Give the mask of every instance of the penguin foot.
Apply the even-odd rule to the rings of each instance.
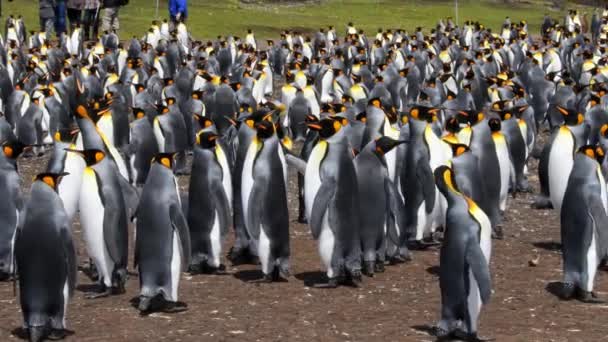
[[[459,329],[458,329],[454,331],[452,335],[456,338],[463,341],[472,342],[476,342],[493,341],[493,339],[481,338],[477,336],[477,333],[467,333]]]
[[[304,214],[300,214],[298,217],[297,222],[303,224],[307,224],[308,222],[307,218]]]
[[[375,261],[364,261],[362,273],[366,276],[371,277],[375,276],[374,275]]]
[[[493,229],[492,234],[492,238],[498,240],[503,240],[504,238],[504,234],[502,228],[499,226],[497,226]]]
[[[411,257],[408,259],[400,255],[396,255],[388,258],[389,264],[390,265],[395,265],[404,263],[411,260]]]
[[[316,288],[337,288],[339,284],[339,281],[337,277],[332,277],[334,278],[329,278],[327,283],[314,284],[313,287]]]
[[[251,264],[255,265],[259,264],[259,258],[251,253],[247,247],[241,248],[232,247],[227,256],[227,258],[231,261],[233,265]]]
[[[11,274],[3,271],[0,271],[0,281],[8,281],[10,278]]]
[[[553,209],[553,206],[549,199],[543,196],[538,196],[532,204],[531,207],[534,209],[542,210],[543,209]]]
[[[444,339],[449,337],[451,334],[450,332],[438,326],[432,326],[429,332],[431,334],[430,335],[434,336],[440,339]]]
[[[141,312],[139,313],[144,313],[149,312],[149,311],[151,307],[153,297],[140,296],[139,300],[138,309]]]
[[[103,285],[100,287],[100,291],[90,292],[86,293],[85,296],[86,299],[95,299],[107,297],[111,295],[112,293],[112,288],[107,287]]]
[[[601,304],[605,303],[605,301],[597,297],[597,295],[591,291],[589,291],[579,290],[577,294],[577,299],[582,302],[586,303],[595,304]]]
[[[348,284],[353,287],[359,288],[362,284],[363,279],[362,278],[362,274],[360,270],[354,270],[349,272],[348,279]]]
[[[562,283],[561,289],[560,289],[559,293],[559,297],[564,300],[569,300],[573,298],[576,288],[574,284],[572,283]]]
[[[47,339],[55,341],[64,339],[70,334],[64,329],[52,329],[47,337]]]
[[[166,313],[176,313],[183,312],[188,310],[188,307],[186,303],[180,302],[166,302],[166,305],[162,311]]]
[[[374,271],[377,273],[383,273],[385,272],[385,268],[384,261],[377,261],[374,266]]]

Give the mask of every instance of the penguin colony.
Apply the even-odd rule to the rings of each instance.
[[[608,254],[608,231],[605,151],[608,146],[608,11],[594,14],[590,35],[583,34],[577,12],[570,12],[563,26],[546,17],[539,40],[531,39],[526,22],[514,23],[507,19],[498,34],[476,22],[465,22],[462,28],[442,19],[429,36],[422,31],[380,30],[371,40],[351,23],[341,38],[332,26],[309,37],[288,30],[262,50],[250,30],[244,39],[228,36],[205,43],[191,39],[184,24],[153,23],[144,37],[122,44],[116,34],[108,31],[96,42],[84,43],[80,27],[52,42],[43,31],[27,35],[22,18],[9,17],[0,47],[0,102],[1,180],[0,269],[2,278],[18,280],[24,324],[32,341],[66,336],[66,311],[76,283],[77,262],[71,226],[78,215],[90,264],[90,274],[100,288],[86,297],[95,298],[124,293],[128,275],[129,233],[134,241],[134,265],[140,284],[138,309],[142,312],[186,310],[185,304],[178,301],[180,273],[224,273],[222,242],[232,229],[236,240],[227,257],[234,263],[258,263],[267,282],[290,278],[290,252],[287,195],[287,165],[298,170],[299,221],[308,223],[328,279],[321,287],[361,286],[362,277],[385,271],[385,265],[409,261],[412,250],[440,245],[440,281],[442,309],[434,335],[477,341],[477,324],[482,305],[489,301],[492,290],[489,266],[492,238],[502,238],[501,224],[510,194],[532,191],[527,181],[529,157],[539,158],[540,192],[534,206],[558,210],[561,220],[564,283],[561,296],[588,302],[600,302],[593,292],[595,271]],[[36,177],[27,200],[19,189],[18,156],[50,153],[47,169]],[[179,192],[175,175],[190,174],[188,195]],[[552,135],[544,146],[538,143],[539,130],[548,127]],[[273,96],[274,82],[286,78],[278,96]],[[298,152],[294,149],[292,139],[302,143]]]

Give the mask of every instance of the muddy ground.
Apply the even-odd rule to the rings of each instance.
[[[261,278],[258,267],[249,265],[233,267],[226,259],[228,275],[183,275],[179,291],[180,299],[188,304],[189,311],[175,314],[156,314],[142,318],[129,301],[138,294],[138,280],[136,274],[129,277],[127,294],[94,300],[85,299],[83,291],[90,289],[92,282],[80,271],[79,288],[70,304],[67,317],[68,327],[75,332],[68,341],[156,341],[160,340],[183,341],[433,341],[423,328],[439,319],[440,299],[437,272],[438,248],[415,252],[413,262],[387,267],[386,272],[364,280],[361,288],[311,289],[310,284],[324,281],[316,246],[307,226],[296,223],[297,212],[296,179],[294,171],[290,171],[289,205],[291,218],[292,276],[287,283],[255,284],[250,281]],[[479,335],[502,341],[595,341],[608,340],[608,306],[559,301],[547,288],[561,279],[561,261],[559,249],[559,216],[552,210],[541,211],[529,209],[534,195],[529,194],[510,199],[504,227],[505,239],[501,241],[494,240],[491,267],[494,285],[494,293],[490,303],[482,312]],[[11,283],[0,283],[0,341],[16,340],[22,317]],[[45,167],[46,157],[20,160],[20,171],[23,175],[24,189],[28,189],[33,175]],[[602,297],[608,299],[608,272],[598,272],[596,291]],[[79,264],[83,265],[88,261],[80,236],[80,227],[76,222],[74,230],[78,243]],[[531,182],[538,192],[535,160],[531,164]],[[187,177],[180,177],[183,191],[187,189]],[[225,245],[226,252],[233,242],[231,235]],[[530,267],[529,261],[538,258],[538,266]]]

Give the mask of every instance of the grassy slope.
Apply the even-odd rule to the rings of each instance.
[[[412,29],[418,26],[428,28],[434,26],[439,18],[454,14],[453,1],[393,0],[332,0],[324,1],[320,4],[294,5],[245,5],[236,0],[211,1],[197,0],[189,0],[189,27],[195,37],[199,39],[214,37],[219,34],[234,34],[243,36],[245,31],[249,27],[253,28],[259,38],[266,37],[276,37],[281,29],[288,28],[310,31],[315,30],[319,27],[334,24],[338,30],[342,31],[348,21],[352,21],[368,33],[376,32],[378,27],[386,27]],[[507,6],[496,0],[460,0],[460,22],[468,19],[479,20],[488,26],[498,29],[507,14],[514,20],[527,19],[533,34],[537,32],[543,16],[547,9],[543,1],[536,0],[528,1],[526,5]],[[130,0],[130,4],[121,11],[121,36],[124,40],[135,34],[141,36],[155,15],[155,0]],[[3,4],[3,15],[14,13],[23,14],[29,29],[38,29],[38,0],[15,0],[11,2],[1,0]],[[161,0],[159,14],[161,18],[167,15],[167,0]],[[554,16],[562,16],[557,12],[550,12]]]

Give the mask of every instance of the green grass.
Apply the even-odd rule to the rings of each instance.
[[[342,35],[348,21],[353,21],[358,28],[363,28],[368,34],[375,33],[378,28],[402,28],[411,30],[418,26],[429,28],[434,27],[439,17],[454,16],[454,1],[429,0],[425,1],[373,0],[329,0],[316,3],[277,5],[262,1],[254,5],[243,4],[237,0],[223,0],[215,1],[189,0],[189,27],[195,38],[200,39],[213,38],[220,34],[233,34],[243,36],[247,28],[252,28],[258,38],[276,38],[281,30],[287,28],[310,32],[333,23]],[[479,20],[487,26],[498,29],[507,15],[516,20],[526,19],[533,34],[537,32],[545,12],[549,12],[552,16],[562,18],[561,12],[550,11],[546,1],[532,0],[510,7],[497,0],[459,0],[459,16],[461,24],[466,19]],[[130,4],[122,9],[120,15],[121,26],[120,35],[123,40],[135,35],[142,36],[155,15],[155,0],[130,0]],[[25,17],[28,30],[38,29],[38,0],[15,0],[11,2],[1,0],[3,4],[3,15],[14,14],[21,14]],[[160,1],[159,17],[163,18],[167,16],[167,0]]]

